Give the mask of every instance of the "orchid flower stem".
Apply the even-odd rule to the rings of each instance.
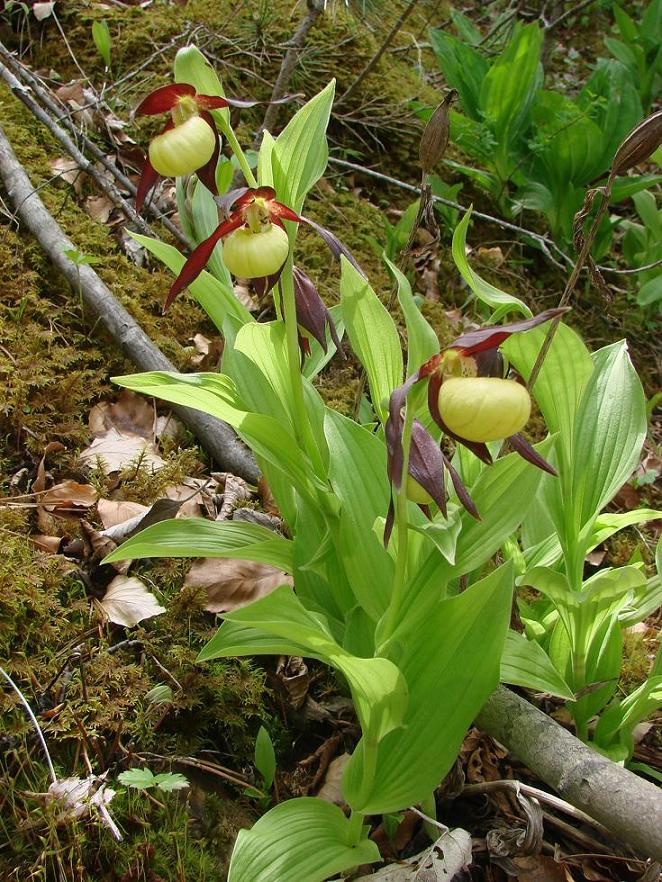
[[[360,813],[352,810],[349,820],[349,833],[348,840],[350,844],[357,845],[361,840],[363,829],[363,822],[364,816]]]
[[[295,435],[302,449],[306,451],[316,469],[321,469],[322,465],[318,448],[314,440],[305,405],[303,383],[301,372],[301,357],[298,336],[298,330],[293,275],[293,261],[290,253],[279,282],[282,314],[285,322],[288,365],[293,402]]]
[[[384,617],[384,624],[380,638],[380,651],[392,635],[397,623],[402,601],[407,566],[408,532],[407,507],[408,507],[407,486],[411,437],[414,414],[413,408],[407,406],[405,413],[402,438],[403,462],[399,488],[395,501],[397,533],[398,544],[391,600]]]
[[[242,148],[230,124],[225,122],[219,124],[223,134],[226,138],[233,153],[236,157],[246,181],[247,185],[252,188],[258,188],[258,183],[255,177]]]

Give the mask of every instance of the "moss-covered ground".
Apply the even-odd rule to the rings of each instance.
[[[87,763],[112,773],[148,761],[155,772],[170,770],[174,757],[206,756],[249,777],[254,739],[261,721],[280,733],[279,711],[262,669],[246,660],[197,665],[195,656],[217,627],[198,591],[180,590],[187,564],[177,561],[150,562],[141,570],[168,611],[130,630],[99,622],[84,574],[75,558],[38,551],[30,538],[38,530],[36,510],[27,505],[0,508],[0,661],[34,708],[60,776],[87,774]],[[12,690],[0,689],[0,879],[136,882],[209,882],[223,878],[234,833],[257,815],[258,805],[227,781],[174,765],[192,781],[187,795],[121,791],[111,806],[125,838],[117,844],[104,826],[62,818],[40,798],[49,785],[48,772],[32,727]],[[129,124],[125,132],[143,146],[150,124],[135,123],[129,114],[140,96],[164,81],[178,47],[193,39],[216,65],[229,95],[267,100],[287,41],[298,24],[304,5],[285,0],[191,0],[187,3],[156,0],[149,6],[72,1],[57,3],[58,19],[38,24],[18,11],[0,22],[0,38],[55,85],[86,75],[103,94],[108,108]],[[134,368],[85,312],[78,297],[55,272],[35,241],[18,229],[7,203],[0,210],[0,496],[8,497],[12,483],[27,490],[49,441],[63,444],[47,461],[55,479],[92,479],[110,492],[103,476],[81,472],[77,456],[90,440],[87,418],[92,405],[115,394],[109,378]],[[95,222],[84,209],[84,197],[99,194],[88,180],[78,194],[50,169],[63,150],[6,87],[0,84],[0,124],[51,213],[116,296],[179,369],[191,370],[191,339],[197,332],[212,337],[215,330],[190,298],[179,297],[165,319],[160,313],[170,276],[156,265],[137,267],[121,249],[111,227]],[[423,0],[374,72],[330,126],[333,154],[416,184],[419,126],[407,106],[414,97],[432,105],[440,97],[425,28],[448,21],[448,4]],[[383,223],[388,210],[404,211],[412,198],[397,187],[331,167],[306,206],[311,217],[341,234],[386,302],[391,284],[372,242],[384,242]],[[311,34],[290,88],[310,96],[335,75],[341,94],[372,55],[386,31],[379,12],[357,17],[337,0]],[[610,311],[580,290],[576,303],[576,322],[594,347],[626,335],[650,396],[656,389],[659,323],[633,307],[633,294],[625,283]],[[502,249],[506,262],[475,264],[485,277],[540,309],[557,304],[564,282],[562,274],[497,226],[477,222],[470,231],[470,244]],[[413,278],[427,317],[445,342],[454,336],[454,312],[468,297],[454,267],[446,228],[431,265],[440,300],[424,300],[430,288],[421,266]],[[296,257],[317,283],[328,305],[337,302],[336,267],[318,236],[302,230]],[[350,361],[333,366],[318,382],[326,401],[346,414],[353,410],[360,378],[359,366]],[[580,64],[589,64],[600,50],[594,34],[607,26],[599,9],[560,36],[586,47]],[[650,647],[635,636],[626,643],[629,660],[622,684],[629,689],[645,676]],[[169,480],[191,474],[204,458],[190,438],[188,447],[169,450]],[[122,482],[124,498],[148,503],[158,497],[164,485],[138,472]],[[107,20],[112,38],[112,72],[106,72],[90,34],[93,21]],[[261,108],[243,112],[238,135],[248,144],[261,117]],[[627,562],[637,544],[637,535],[609,546],[614,563]],[[159,684],[178,684],[166,706],[148,702],[145,694]],[[485,199],[463,180],[462,201]],[[644,502],[660,503],[654,487],[643,490]],[[80,538],[80,525],[68,521],[67,537]],[[108,146],[99,133],[91,133],[101,146]]]

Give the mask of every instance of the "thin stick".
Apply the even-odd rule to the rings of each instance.
[[[472,216],[482,219],[501,227],[536,240],[547,257],[555,266],[561,269],[566,268],[552,256],[550,248],[569,266],[573,266],[572,260],[549,238],[533,231],[473,209]],[[421,191],[419,187],[349,161],[331,157],[328,162],[388,183],[413,193],[420,195]],[[447,199],[434,195],[431,200],[464,212],[468,211],[468,207]]]
[[[37,720],[30,706],[22,692],[7,672],[0,666],[0,672],[18,696],[34,728],[42,747],[53,784],[57,784],[57,778],[44,736]]]
[[[555,795],[518,781],[506,780],[488,781],[467,785],[462,789],[462,795],[469,795],[488,792],[493,790],[508,789],[517,794],[533,797],[549,805],[581,822],[592,826],[604,836],[610,839],[612,835],[608,829],[581,810]]]
[[[395,37],[417,4],[419,0],[411,0],[391,28],[380,46],[365,66],[346,90],[338,99],[336,103],[339,105],[349,99],[364,80],[368,77],[379,61],[384,53]]]
[[[70,116],[51,96],[49,92],[32,72],[9,52],[0,41],[0,55],[18,79],[26,83],[43,106],[54,118],[48,122],[40,116],[38,117],[49,129],[69,153],[69,147],[53,127],[63,126],[82,143],[84,149],[106,168],[113,176],[134,198],[137,191],[136,186],[98,146],[82,132],[78,130]],[[180,243],[186,246],[190,245],[185,235],[169,218],[160,212],[153,202],[145,204],[145,210],[161,222]],[[129,207],[129,215],[122,205],[123,210],[132,221],[138,216],[138,222],[144,222],[123,199],[124,205]],[[107,193],[107,180],[101,175],[103,183],[95,178]],[[20,92],[15,94],[23,101],[23,96]],[[31,111],[33,108],[24,101]]]

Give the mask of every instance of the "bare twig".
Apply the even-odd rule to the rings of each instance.
[[[528,237],[536,241],[545,255],[557,268],[566,269],[552,254],[553,250],[568,266],[573,267],[573,261],[548,237],[488,214],[473,209],[472,216],[489,222],[506,229]],[[355,163],[330,156],[329,162],[387,183],[416,194],[420,196],[421,191],[420,187],[408,183]],[[463,212],[467,211],[468,207],[447,199],[437,196],[432,196],[433,201],[453,208]]]
[[[578,821],[592,826],[603,835],[610,838],[611,834],[608,829],[581,810],[555,795],[518,781],[510,780],[499,780],[497,781],[485,781],[478,783],[466,785],[462,791],[462,795],[469,795],[489,792],[493,790],[508,789],[517,794],[533,797],[574,818]]]
[[[0,73],[15,94],[51,132],[82,169],[91,175],[113,202],[121,208],[126,217],[150,235],[154,235],[143,220],[115,187],[94,167],[60,127],[64,126],[78,140],[83,144],[84,149],[106,168],[113,176],[131,195],[136,196],[136,187],[130,179],[120,171],[115,163],[107,157],[97,145],[78,130],[68,114],[62,110],[35,76],[23,65],[0,42],[0,55],[7,66],[3,69],[0,62]],[[173,236],[185,246],[190,244],[180,229],[151,203],[145,207],[154,216],[159,219]],[[27,84],[43,107],[32,99],[22,82]],[[16,76],[11,79],[11,72]]]
[[[389,31],[380,46],[365,66],[346,90],[338,99],[336,104],[339,105],[348,100],[370,74],[377,64],[417,4],[419,0],[409,0],[409,2]]]
[[[89,265],[77,267],[63,252],[74,247],[47,210],[14,153],[4,133],[0,127],[0,174],[7,192],[25,226],[36,238],[55,266],[65,277],[74,290],[80,290],[86,307],[94,314],[118,344],[141,370],[174,371],[174,367],[124,308],[118,303],[109,289]],[[207,451],[222,467],[255,483],[260,474],[251,454],[242,444],[228,425],[208,415],[189,408],[177,406],[172,408],[197,436]]]
[[[0,673],[14,690],[22,704],[34,728],[43,750],[51,778],[53,783],[57,783],[57,778],[47,745],[45,739],[38,722],[30,706],[22,692],[7,672],[0,666]]]
[[[504,687],[499,687],[490,697],[478,716],[476,724],[503,744],[542,780],[565,800],[605,826],[613,836],[655,860],[662,859],[662,794],[657,786],[642,779],[588,747],[531,704]]]
[[[578,14],[582,10],[593,3],[595,0],[582,0],[582,2],[576,4],[572,4],[567,10],[552,21],[544,25],[544,29],[548,33],[556,28],[565,20],[571,16]]]
[[[253,145],[256,150],[259,146],[262,138],[262,133],[266,130],[271,131],[276,123],[280,107],[276,102],[286,95],[290,80],[309,32],[325,9],[324,0],[307,0],[307,13],[301,21],[297,30],[287,45],[287,50],[282,62],[271,96],[271,102],[267,108],[263,121],[258,131]]]

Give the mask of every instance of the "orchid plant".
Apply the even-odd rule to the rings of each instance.
[[[198,659],[278,653],[316,658],[342,674],[351,692],[362,735],[344,773],[342,789],[350,814],[317,798],[293,799],[275,806],[237,838],[229,870],[229,882],[318,882],[381,857],[365,826],[365,817],[421,804],[434,813],[433,793],[455,760],[468,725],[500,680],[573,698],[568,686],[541,647],[509,631],[515,562],[487,567],[494,555],[522,525],[544,481],[554,482],[553,437],[533,447],[521,435],[530,414],[530,397],[519,376],[509,375],[498,348],[559,315],[555,310],[535,316],[517,299],[485,286],[466,263],[457,265],[476,291],[498,303],[495,322],[510,312],[524,314],[520,320],[469,332],[441,351],[437,336],[418,310],[406,277],[389,261],[408,335],[406,366],[397,326],[352,256],[333,233],[301,214],[306,196],[327,166],[326,132],[334,95],[333,81],[297,112],[277,138],[265,131],[255,175],[225,115],[218,124],[246,178],[246,188],[213,198],[217,176],[203,171],[183,214],[194,247],[188,260],[169,244],[134,236],[177,275],[165,305],[187,286],[223,333],[225,345],[220,373],[182,374],[158,372],[118,378],[124,387],[207,412],[229,423],[250,447],[280,509],[284,525],[280,534],[252,523],[175,520],[155,524],[126,541],[107,560],[170,556],[242,558],[271,564],[293,577],[294,590],[286,584],[247,606],[223,615],[224,622]],[[327,362],[342,351],[344,334],[367,376],[372,416],[361,424],[326,406],[313,382]],[[298,223],[311,223],[340,260],[340,305],[328,311],[306,273],[294,265]],[[222,115],[222,86],[198,49],[180,50],[175,64],[176,96]],[[260,294],[274,293],[274,319],[260,324],[234,296],[231,274],[250,277]],[[196,122],[189,171],[209,165],[217,147]],[[158,172],[162,147],[151,147],[150,164]]]

